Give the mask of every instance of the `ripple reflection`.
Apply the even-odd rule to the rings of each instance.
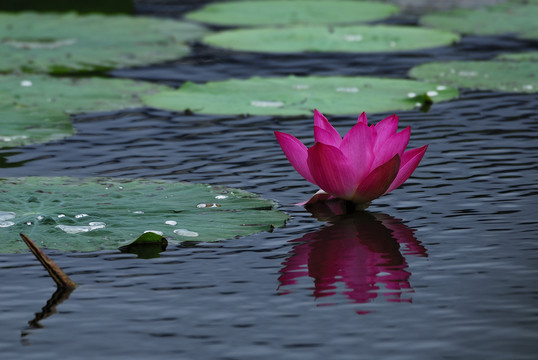
[[[307,208],[318,219],[328,221],[330,225],[320,230],[312,232],[289,242],[295,244],[287,259],[282,263],[283,267],[280,272],[278,293],[282,295],[288,294],[297,288],[298,279],[309,276],[314,281],[313,294],[315,299],[330,297],[341,293],[353,303],[365,303],[370,302],[382,295],[385,300],[391,302],[411,302],[410,294],[414,292],[409,281],[411,274],[408,270],[408,265],[404,255],[427,257],[427,251],[414,234],[415,230],[404,225],[401,220],[383,213],[373,213],[365,211],[346,214],[346,203],[338,201],[326,203]],[[343,283],[345,289],[341,290],[338,283]]]

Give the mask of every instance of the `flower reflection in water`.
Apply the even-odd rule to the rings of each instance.
[[[330,225],[318,231],[307,234],[301,238],[290,241],[295,244],[288,258],[284,261],[279,280],[279,294],[287,294],[292,291],[291,287],[302,277],[308,276],[314,279],[313,296],[317,299],[328,297],[341,293],[355,303],[367,303],[381,295],[389,302],[412,302],[409,294],[413,292],[409,280],[411,273],[407,270],[408,266],[404,256],[409,255],[427,257],[427,251],[416,238],[413,230],[404,225],[400,220],[383,213],[374,213],[363,211],[346,214],[346,208],[349,204],[341,200],[316,203],[306,208],[318,219],[328,221]],[[346,288],[342,292],[338,286],[340,281]]]

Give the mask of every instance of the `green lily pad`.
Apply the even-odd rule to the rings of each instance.
[[[459,36],[448,31],[405,26],[395,26],[377,25],[375,26],[309,26],[282,28],[261,28],[229,30],[207,35],[203,38],[203,42],[209,45],[222,48],[241,51],[282,53],[305,52],[388,52],[420,49],[443,46],[459,41]]]
[[[73,134],[73,128],[70,121],[70,115],[78,113],[117,110],[127,108],[142,107],[138,96],[143,93],[161,91],[169,88],[165,86],[129,80],[119,79],[89,78],[54,78],[44,75],[5,75],[0,77],[0,147],[10,147],[50,141],[60,139]]]
[[[448,12],[426,15],[419,20],[424,25],[454,31],[465,34],[478,35],[514,34],[521,37],[536,39],[538,34],[538,24],[536,20],[538,17],[538,4],[527,4],[507,3],[473,10],[463,9],[459,9]]]
[[[517,92],[532,93],[538,91],[538,79],[536,75],[538,72],[538,63],[529,61],[451,61],[449,62],[436,62],[423,64],[412,68],[409,73],[412,77],[423,80],[437,82],[450,86],[461,88],[484,90],[492,90],[508,92]]]
[[[20,252],[26,248],[18,234],[22,232],[32,239],[38,246],[65,251],[95,251],[101,249],[116,249],[120,246],[129,244],[145,232],[160,234],[170,242],[197,241],[210,242],[242,236],[262,231],[270,231],[275,227],[283,226],[288,216],[276,210],[274,203],[242,190],[205,185],[151,180],[126,180],[101,178],[77,179],[64,177],[54,178],[30,177],[0,180],[0,253]]]
[[[177,90],[164,92],[143,96],[143,100],[148,106],[176,111],[184,111],[189,110],[195,113],[212,114],[238,114],[286,116],[311,115],[315,107],[325,114],[353,114],[364,111],[371,113],[412,109],[425,103],[431,97],[435,102],[452,99],[458,95],[457,90],[418,81],[399,79],[364,77],[343,77],[339,76],[327,77],[300,77],[291,76],[279,78],[268,78],[254,77],[244,80],[235,79],[224,81],[201,84],[187,83]]]
[[[218,25],[241,26],[292,25],[299,24],[333,24],[352,23],[370,21],[386,18],[399,11],[395,5],[374,2],[340,1],[319,1],[305,0],[297,1],[279,0],[265,1],[237,1],[209,4],[199,10],[186,14],[185,18],[206,23]]]
[[[506,54],[502,54],[497,56],[496,59],[502,60],[519,61],[523,61],[538,62],[538,51],[533,52],[514,53]]]
[[[21,72],[44,72],[56,74],[99,71],[150,64],[176,59],[189,54],[189,49],[185,42],[195,39],[206,33],[205,29],[197,25],[178,21],[137,17],[94,15],[21,13],[17,14],[0,13],[0,73]]]

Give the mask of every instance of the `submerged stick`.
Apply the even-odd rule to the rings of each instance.
[[[26,244],[35,256],[41,263],[48,272],[59,288],[73,289],[78,285],[73,281],[71,280],[55,262],[51,259],[31,240],[24,234],[20,233],[21,238]]]

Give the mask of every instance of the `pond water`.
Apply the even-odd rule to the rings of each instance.
[[[1,176],[81,176],[144,177],[218,184],[242,188],[278,202],[292,217],[286,227],[246,237],[209,244],[191,243],[169,247],[159,258],[143,260],[114,250],[89,253],[47,252],[80,286],[59,304],[48,299],[61,298],[51,280],[31,253],[0,255],[1,290],[0,295],[0,352],[5,359],[95,358],[118,359],[479,359],[535,359],[537,350],[538,223],[536,217],[538,162],[538,100],[535,94],[463,91],[457,100],[433,105],[429,112],[400,112],[400,126],[412,125],[411,147],[430,144],[423,162],[403,187],[373,202],[367,213],[346,216],[327,224],[325,208],[313,214],[294,204],[309,198],[317,189],[293,171],[273,136],[274,129],[293,134],[311,144],[313,119],[187,115],[147,109],[74,117],[77,134],[62,141],[0,151]],[[185,80],[202,81],[255,75],[310,74],[346,74],[402,77],[411,66],[430,60],[488,58],[502,52],[527,51],[537,44],[505,37],[466,37],[461,44],[446,48],[396,54],[264,56],[217,51],[199,46],[192,57],[159,66],[114,72],[114,76],[139,78],[179,85]],[[352,126],[361,109],[355,115],[329,117],[342,133]],[[369,114],[369,120],[375,122],[390,114]]]

